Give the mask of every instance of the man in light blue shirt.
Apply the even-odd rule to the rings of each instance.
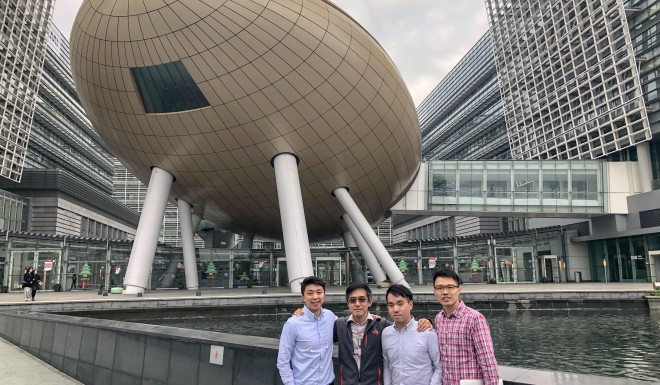
[[[441,385],[442,374],[437,336],[435,331],[417,332],[418,325],[410,313],[413,307],[413,296],[409,289],[402,285],[393,285],[386,291],[386,297],[389,314],[394,319],[394,325],[388,327],[383,330],[382,337],[384,369],[384,385]]]
[[[277,363],[281,378],[284,385],[331,385],[334,381],[334,377],[332,357],[333,349],[333,329],[337,317],[333,312],[322,308],[324,302],[325,284],[323,280],[317,277],[307,277],[301,284],[302,299],[305,305],[303,316],[289,318],[285,324],[281,335]]]

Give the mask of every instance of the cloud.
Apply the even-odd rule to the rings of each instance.
[[[486,10],[483,1],[427,0],[335,0],[336,4],[348,13],[376,38],[390,56],[402,75],[417,106],[469,50],[488,29]]]
[[[485,5],[481,0],[458,1],[454,0],[333,0],[337,5],[348,13],[376,38],[390,56],[402,75],[417,106],[421,102],[488,29]],[[70,36],[70,30],[82,0],[57,0],[53,20],[66,37]]]

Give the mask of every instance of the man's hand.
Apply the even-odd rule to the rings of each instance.
[[[291,316],[293,317],[302,316],[304,315],[304,312],[302,308],[298,308]]]
[[[417,331],[420,332],[428,331],[433,329],[433,326],[431,322],[426,318],[420,318],[418,322],[418,326]]]

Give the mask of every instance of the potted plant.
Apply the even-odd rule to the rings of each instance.
[[[53,284],[53,291],[56,292],[61,292],[62,290],[62,285],[60,283],[57,283]]]
[[[0,293],[8,293],[8,286],[4,285],[0,285]]]
[[[490,277],[488,281],[489,284],[497,284],[497,280],[496,277]]]
[[[660,313],[660,290],[657,290],[650,292],[644,297],[646,298],[651,312],[656,312]]]

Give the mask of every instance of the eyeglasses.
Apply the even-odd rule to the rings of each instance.
[[[358,298],[353,297],[348,299],[350,304],[354,304],[358,302],[361,303],[365,303],[369,300],[368,299],[367,297],[356,297]]]
[[[445,290],[445,289],[450,292],[458,288],[458,286],[452,285],[449,285],[445,286],[435,286],[434,289],[441,292]]]

